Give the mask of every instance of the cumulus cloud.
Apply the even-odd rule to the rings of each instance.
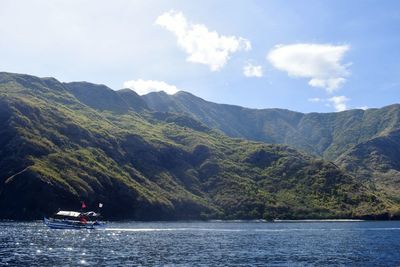
[[[274,48],[268,53],[267,58],[274,67],[279,70],[286,71],[290,77],[299,77],[310,78],[309,83],[310,86],[324,88],[327,92],[332,93],[341,87],[346,82],[346,77],[350,74],[347,68],[349,64],[343,64],[342,60],[345,54],[350,48],[348,45],[338,45],[338,46],[327,44],[307,44],[299,43],[301,44],[279,45]]]
[[[243,74],[247,77],[262,77],[263,75],[263,73],[262,66],[258,65],[254,65],[250,63],[249,63],[243,67]]]
[[[314,103],[325,103],[325,105],[329,107],[333,106],[334,107],[336,111],[342,111],[347,110],[347,108],[346,101],[347,103],[350,99],[345,96],[333,96],[335,97],[325,98],[309,98],[308,101]]]
[[[143,95],[152,92],[164,91],[168,94],[174,94],[179,91],[177,87],[173,85],[168,84],[163,81],[147,80],[137,79],[139,80],[133,80],[127,81],[123,83],[123,87],[131,89],[138,93],[139,95]]]
[[[177,38],[178,45],[188,54],[187,61],[197,63],[208,65],[213,72],[219,70],[226,64],[232,53],[242,50],[247,51],[251,49],[251,42],[241,37],[231,36],[225,36],[221,35],[215,31],[210,31],[204,24],[194,24],[188,21],[184,15],[180,12],[170,11],[159,16],[155,22],[158,25],[175,34]]]
[[[347,110],[346,102],[350,100],[350,99],[345,96],[335,96],[327,99],[334,107],[336,111],[342,111]]]

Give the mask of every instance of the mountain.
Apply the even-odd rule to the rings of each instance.
[[[353,147],[347,151],[336,160],[336,163],[343,167],[347,171],[352,173],[359,181],[372,181],[374,186],[378,187],[377,189],[381,191],[388,192],[396,201],[400,201],[400,130],[395,130],[361,143]]]
[[[135,219],[142,220],[223,218],[227,219],[290,218],[360,218],[385,218],[398,215],[398,204],[381,193],[373,191],[333,164],[298,151],[285,145],[275,145],[232,138],[212,129],[191,116],[163,111],[153,111],[151,105],[135,94],[128,91],[114,91],[102,85],[96,85],[84,82],[61,83],[52,78],[40,78],[22,74],[0,73],[0,219],[37,219],[60,208],[75,210],[83,199],[90,208],[95,208],[99,202],[104,203],[103,215],[110,219]]]
[[[131,109],[136,112],[142,112],[148,110],[150,110],[149,109],[146,103],[137,93],[132,90],[128,89],[122,89],[118,91],[117,92],[117,93],[126,103],[129,107]]]
[[[143,99],[152,110],[166,112],[184,113],[202,122],[211,128],[218,129],[229,136],[277,144],[286,144],[298,149],[324,158],[328,160],[334,160],[351,147],[387,132],[400,128],[400,105],[396,104],[379,109],[357,110],[351,110],[334,113],[311,113],[307,114],[280,109],[250,109],[232,105],[218,104],[206,101],[187,92],[179,92],[174,95],[168,95],[163,92],[144,94]]]
[[[384,192],[397,201],[400,191],[399,158],[400,144],[398,140],[398,134],[400,130],[400,105],[396,104],[378,109],[358,110],[351,110],[334,113],[302,113],[279,109],[251,109],[229,105],[212,103],[185,92],[180,92],[174,95],[168,95],[162,92],[146,94],[142,98],[152,110],[167,112],[184,113],[202,122],[211,128],[217,129],[231,137],[238,137],[267,143],[288,145],[305,152],[334,162],[361,181]]]

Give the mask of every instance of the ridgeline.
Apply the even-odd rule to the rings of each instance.
[[[59,209],[76,209],[84,199],[89,208],[95,208],[99,202],[105,204],[102,213],[108,219],[161,220],[194,219],[258,219],[351,218],[395,218],[399,216],[398,186],[395,182],[396,176],[386,175],[398,171],[398,125],[399,106],[392,106],[377,110],[358,110],[327,114],[304,114],[283,110],[254,110],[208,102],[184,92],[171,96],[161,93],[153,93],[142,97],[127,89],[115,91],[105,86],[84,82],[62,83],[52,78],[40,78],[22,74],[0,73],[0,219],[38,219]]]

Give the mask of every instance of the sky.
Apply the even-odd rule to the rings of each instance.
[[[224,1],[204,0],[200,1],[134,0],[0,0],[0,71],[23,73],[44,77],[54,77],[63,82],[82,81],[104,84],[115,90],[129,87],[140,94],[162,90],[170,94],[183,90],[213,102],[231,104],[254,108],[280,108],[304,112],[330,112],[358,108],[376,108],[400,102],[400,1],[342,0],[255,1],[247,0]]]

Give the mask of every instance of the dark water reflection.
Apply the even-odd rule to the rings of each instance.
[[[87,265],[120,266],[124,265],[145,266],[194,266],[198,265],[209,266],[322,266],[326,265],[379,266],[400,266],[400,222],[339,222],[285,223],[225,222],[197,222],[109,223],[106,230],[52,230],[47,228],[40,222],[23,223],[17,222],[0,222],[0,265],[19,266],[66,266]]]

